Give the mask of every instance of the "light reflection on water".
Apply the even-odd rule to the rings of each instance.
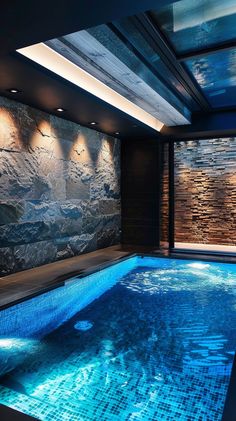
[[[34,350],[9,373],[10,379],[2,381],[0,401],[43,420],[114,420],[145,421],[174,420],[191,421],[203,419],[217,421],[221,419],[236,342],[235,330],[236,322],[236,271],[234,265],[229,265],[145,258],[136,260],[137,265],[115,285],[107,291],[100,297],[45,336]]]

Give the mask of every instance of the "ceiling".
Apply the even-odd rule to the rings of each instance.
[[[46,42],[47,45],[69,60],[76,64],[127,99],[155,117],[166,125],[170,126],[178,124],[189,124],[191,119],[190,112],[182,102],[148,67],[133,51],[131,51],[115,32],[107,25],[100,25],[100,26],[81,31],[56,39]]]
[[[166,5],[156,12],[155,10],[150,12],[150,17],[153,21],[160,29],[170,45],[174,50],[177,58],[185,68],[200,88],[212,108],[227,108],[236,106],[236,47],[235,43],[236,37],[236,0],[207,0],[182,0],[170,5]]]
[[[129,138],[138,138],[167,136],[176,137],[198,136],[236,134],[235,116],[236,100],[236,0],[225,0],[223,4],[221,0],[182,0],[175,2],[164,0],[157,1],[123,1],[118,2],[101,0],[99,9],[96,1],[76,1],[68,0],[66,10],[63,1],[41,1],[39,10],[35,11],[31,1],[16,2],[14,9],[8,1],[1,4],[0,31],[0,94],[4,95],[52,113],[59,107],[66,109],[63,117],[88,126],[91,121],[97,121],[96,129],[112,135],[118,132],[120,137]],[[145,123],[108,103],[104,98],[100,99],[69,80],[42,65],[20,55],[15,50],[43,41],[50,49],[88,73],[151,116],[165,124],[160,134],[152,127],[148,127]],[[12,94],[7,90],[13,87],[20,90],[20,94]],[[202,130],[199,124],[199,117],[202,122]]]
[[[0,29],[0,55],[6,54],[15,50],[35,43],[44,41],[80,30],[118,19],[126,16],[130,16],[153,8],[157,5],[157,0],[119,0],[119,2],[114,0],[99,0],[99,8],[97,0],[57,0],[42,0],[36,5],[34,1],[28,0],[1,0]],[[169,4],[173,0],[158,0],[158,7]]]

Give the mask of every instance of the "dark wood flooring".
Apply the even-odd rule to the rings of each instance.
[[[86,274],[96,270],[101,267],[116,261],[127,256],[137,253],[148,252],[152,251],[150,247],[128,246],[122,246],[118,245],[102,249],[89,253],[59,261],[31,269],[19,272],[9,275],[0,278],[0,309],[1,309],[48,290],[54,288],[63,284],[65,280],[75,275]]]
[[[2,277],[0,277],[0,309],[7,307],[28,298],[56,287],[62,285],[66,279],[78,275],[90,273],[111,263],[133,254],[152,254],[160,256],[169,256],[174,258],[189,259],[195,259],[236,263],[236,256],[223,256],[215,255],[181,252],[182,253],[173,252],[169,255],[168,250],[156,250],[151,247],[146,246],[124,245],[116,245],[89,253],[59,261],[31,269],[26,270]]]

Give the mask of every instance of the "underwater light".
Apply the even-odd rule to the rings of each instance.
[[[187,265],[187,266],[192,268],[199,269],[205,269],[209,268],[209,266],[211,265],[202,263],[196,262],[192,263]]]
[[[34,339],[26,338],[12,338],[2,337],[0,340],[0,376],[4,375],[14,369],[17,365],[22,363],[29,354],[33,353],[38,350],[41,345],[38,340]]]
[[[13,339],[1,339],[0,342],[0,348],[8,348],[13,346],[15,342]]]
[[[23,339],[15,338],[2,338],[4,339],[0,339],[0,349],[2,348],[6,348],[19,347],[21,346],[25,347],[26,345],[27,340]]]
[[[81,321],[78,321],[74,326],[75,329],[78,330],[82,331],[86,331],[92,328],[93,327],[93,323],[89,321],[85,320]]]
[[[6,349],[4,350],[8,349],[12,350],[13,348],[16,349],[29,349],[39,343],[38,342],[36,339],[20,338],[0,338],[0,351]]]

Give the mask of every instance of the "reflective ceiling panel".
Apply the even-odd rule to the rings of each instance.
[[[119,21],[112,23],[115,27],[126,39],[131,44],[131,48],[134,47],[143,58],[147,62],[149,66],[161,81],[176,95],[184,102],[191,111],[195,111],[199,109],[199,107],[197,104],[181,83],[168,68],[163,62],[160,57],[149,42],[145,38],[145,37],[137,27],[134,19],[132,18],[126,18]]]
[[[153,11],[151,13],[154,20],[166,36],[173,46],[177,54],[182,54],[207,48],[236,40],[236,0],[181,0],[165,7],[157,12]]]
[[[236,106],[236,48],[209,54],[198,58],[186,60],[185,63],[190,72],[191,72],[203,91],[211,105],[218,108],[225,107],[231,107]]]
[[[174,90],[168,88],[161,77],[153,73],[150,69],[120,38],[108,25],[100,25],[100,26],[70,34],[61,38],[48,41],[46,44],[55,51],[87,72],[159,120],[168,126],[189,124],[191,120],[191,113],[188,106],[182,102],[179,96],[174,93]],[[155,54],[155,61],[160,63],[160,58]]]

